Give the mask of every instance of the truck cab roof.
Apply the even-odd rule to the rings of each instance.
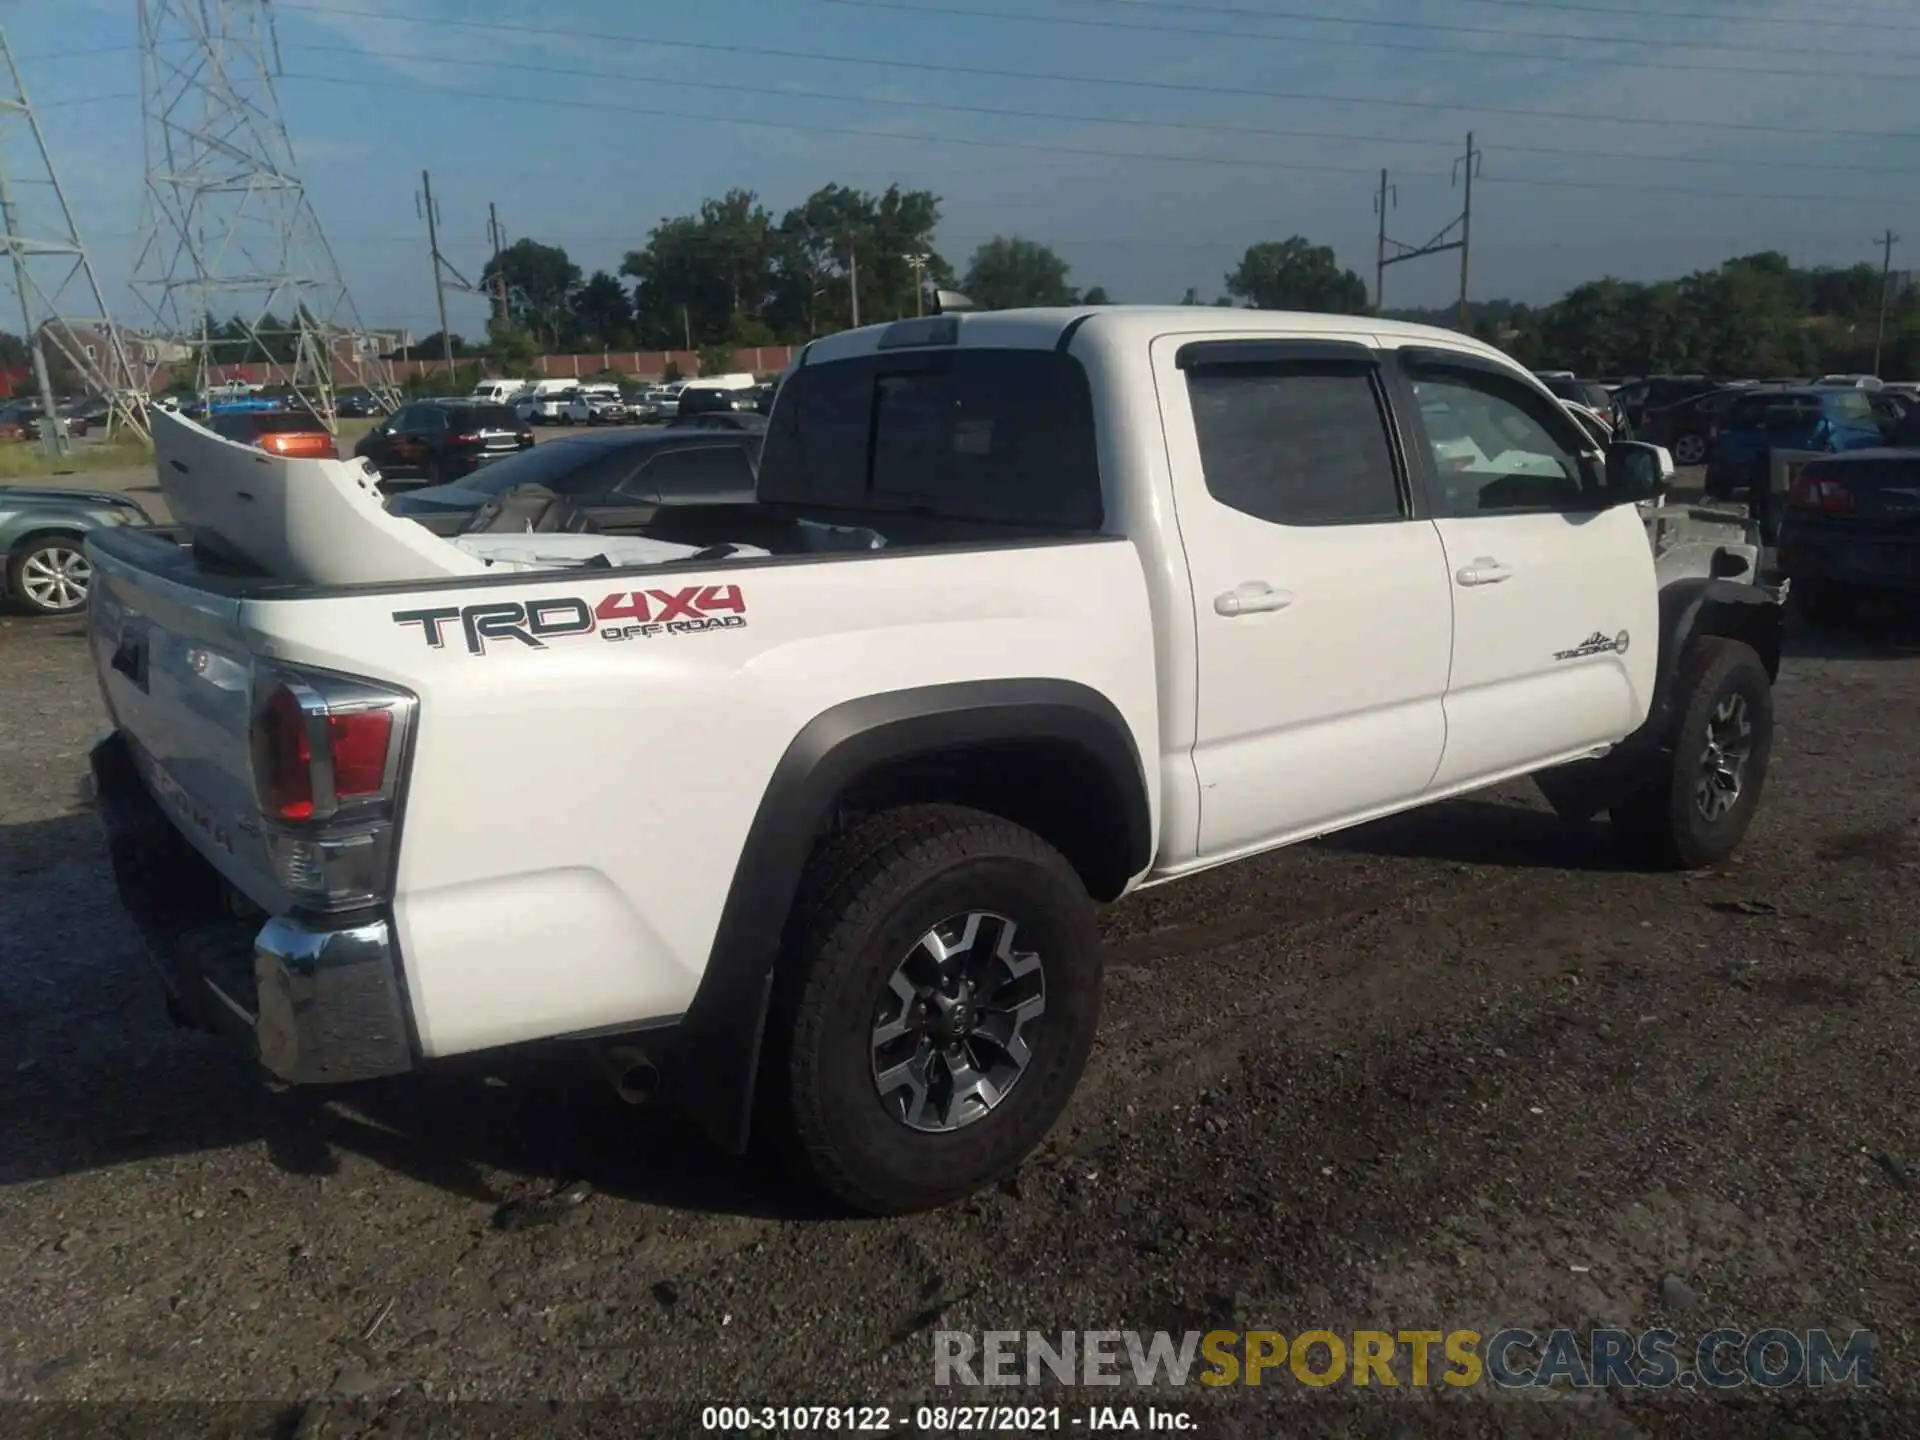
[[[1271,334],[1278,328],[1308,337],[1367,342],[1378,339],[1393,346],[1430,345],[1475,353],[1510,364],[1496,349],[1460,332],[1367,316],[1168,305],[1051,307],[946,314],[865,327],[815,339],[803,352],[800,364],[819,363],[897,349],[956,347],[1055,349],[1083,339],[1105,345],[1136,346],[1168,333]]]

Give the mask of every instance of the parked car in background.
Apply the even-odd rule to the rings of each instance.
[[[1787,494],[1778,536],[1778,570],[1793,582],[1792,597],[1818,624],[1847,620],[1862,600],[1920,597],[1920,449],[1862,449],[1806,463]]]
[[[1712,454],[1704,487],[1708,498],[1725,499],[1766,486],[1760,472],[1770,449],[1832,453],[1883,446],[1887,439],[1869,396],[1860,389],[1810,387],[1785,390],[1757,388],[1733,401],[1712,441]]]
[[[762,433],[767,429],[769,417],[752,410],[740,411],[727,410],[699,412],[677,416],[664,427],[669,430],[699,429]]]
[[[0,438],[24,441],[37,441],[41,435],[41,424],[44,412],[40,401],[33,399],[19,399],[0,407]],[[91,428],[88,421],[84,416],[63,414],[61,418],[69,437],[83,438]]]
[[[1634,433],[1636,439],[1661,445],[1669,450],[1677,464],[1689,466],[1704,464],[1710,458],[1714,432],[1732,404],[1752,388],[1747,386],[1733,386],[1714,390],[1668,405],[1644,410]]]
[[[653,407],[660,418],[669,420],[677,416],[679,404],[679,390],[669,387],[659,387],[646,391],[644,400]]]
[[[533,445],[534,437],[509,406],[474,404],[467,399],[418,401],[405,406],[364,436],[353,453],[372,462],[384,481],[404,477],[424,479],[428,484],[445,484]]]
[[[697,414],[740,412],[752,412],[754,408],[751,389],[713,383],[695,383],[688,386],[681,392],[676,412],[676,419],[684,419]]]
[[[529,422],[536,425],[573,425],[590,423],[591,412],[587,402],[578,387],[546,392],[533,397]]]
[[[759,434],[632,429],[552,440],[454,483],[410,491],[389,500],[389,512],[417,520],[439,533],[451,533],[483,504],[521,485],[541,485],[586,511],[599,523],[644,523],[646,508],[673,503],[745,503],[753,501],[761,446]]]
[[[642,424],[655,423],[661,419],[661,411],[657,404],[650,400],[647,392],[635,392],[625,397],[630,423]]]
[[[149,516],[136,501],[113,492],[57,488],[0,486],[0,573],[5,595],[18,605],[41,615],[73,614],[85,608],[93,567],[84,550],[87,533],[106,526],[152,523]]]
[[[358,391],[337,395],[335,405],[336,415],[342,418],[367,418],[382,415],[384,409],[370,392]]]
[[[1570,372],[1549,372],[1538,377],[1558,399],[1582,406],[1604,419],[1616,436],[1628,429],[1624,409],[1618,404],[1609,390],[1597,381],[1579,379]]]
[[[310,459],[332,459],[338,457],[335,438],[309,411],[284,410],[215,414],[206,421],[208,428],[225,438],[284,457]]]
[[[1647,410],[1659,409],[1722,387],[1719,382],[1702,375],[1676,376],[1661,374],[1622,387],[1613,397],[1620,406],[1628,424],[1637,430]]]
[[[626,424],[630,418],[627,404],[616,385],[597,385],[581,388],[581,398],[587,404],[587,424]]]
[[[516,379],[487,379],[479,381],[467,398],[472,403],[492,405],[511,405],[532,389],[529,381]]]
[[[1872,392],[1877,392],[1883,388],[1883,383],[1877,376],[1861,373],[1837,373],[1820,376],[1814,383],[1819,386],[1825,387],[1830,386],[1855,388]]]

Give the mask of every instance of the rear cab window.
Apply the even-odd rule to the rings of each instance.
[[[764,503],[902,512],[991,524],[1098,530],[1103,512],[1090,388],[1079,360],[1053,350],[964,348],[903,351],[800,366],[780,389],[763,451],[758,497]]]

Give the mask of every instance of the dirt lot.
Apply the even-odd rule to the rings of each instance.
[[[1152,893],[1110,911],[1110,1001],[1094,1065],[1063,1127],[1010,1185],[948,1212],[878,1224],[817,1216],[758,1166],[722,1161],[664,1114],[630,1110],[554,1072],[367,1086],[321,1105],[269,1094],[220,1042],[172,1030],[116,899],[78,782],[102,716],[77,623],[0,618],[0,1317],[0,1400],[261,1401],[258,1410],[0,1409],[34,1433],[144,1419],[150,1433],[353,1434],[415,1414],[517,1434],[584,1432],[594,1409],[437,1411],[428,1402],[626,1400],[619,1433],[690,1433],[699,1419],[668,1407],[744,1400],[908,1405],[931,1394],[934,1329],[1430,1329],[1667,1324],[1689,1338],[1718,1325],[1874,1331],[1876,1398],[1792,1391],[1761,1402],[1686,1396],[1529,1399],[1269,1384],[1258,1390],[1099,1393],[1191,1412],[1199,1434],[1920,1434],[1920,818],[1913,718],[1920,713],[1920,645],[1895,634],[1796,638],[1779,689],[1781,731],[1766,802],[1741,859],[1721,872],[1673,878],[1616,869],[1603,829],[1564,831],[1526,787],[1487,793]],[[516,1206],[583,1179],[593,1191],[579,1206]]]

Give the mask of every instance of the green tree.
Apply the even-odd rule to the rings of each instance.
[[[1264,242],[1249,247],[1235,270],[1224,278],[1228,294],[1256,309],[1303,311],[1363,315],[1369,308],[1367,286],[1353,271],[1340,268],[1332,247],[1316,246],[1297,234],[1280,242]]]
[[[1087,305],[1109,305],[1114,303],[1105,287],[1096,285],[1088,288],[1081,298],[1080,303]]]
[[[539,342],[558,347],[570,314],[570,300],[582,281],[581,269],[572,262],[565,249],[523,237],[498,253],[482,271],[482,287],[491,288],[496,279],[504,277],[509,294],[508,316],[533,333]]]
[[[628,348],[633,339],[633,311],[630,296],[618,279],[604,271],[596,271],[570,298],[576,337],[590,348],[606,350]]]
[[[725,344],[702,347],[697,356],[699,373],[704,377],[732,373],[735,368],[734,348]]]
[[[488,350],[494,365],[507,375],[521,374],[532,369],[537,352],[533,335],[523,327],[504,317],[497,316],[488,322]]]
[[[1044,245],[1019,237],[995,237],[975,250],[960,288],[986,309],[1071,305],[1079,298],[1076,289],[1067,283],[1069,264]]]

